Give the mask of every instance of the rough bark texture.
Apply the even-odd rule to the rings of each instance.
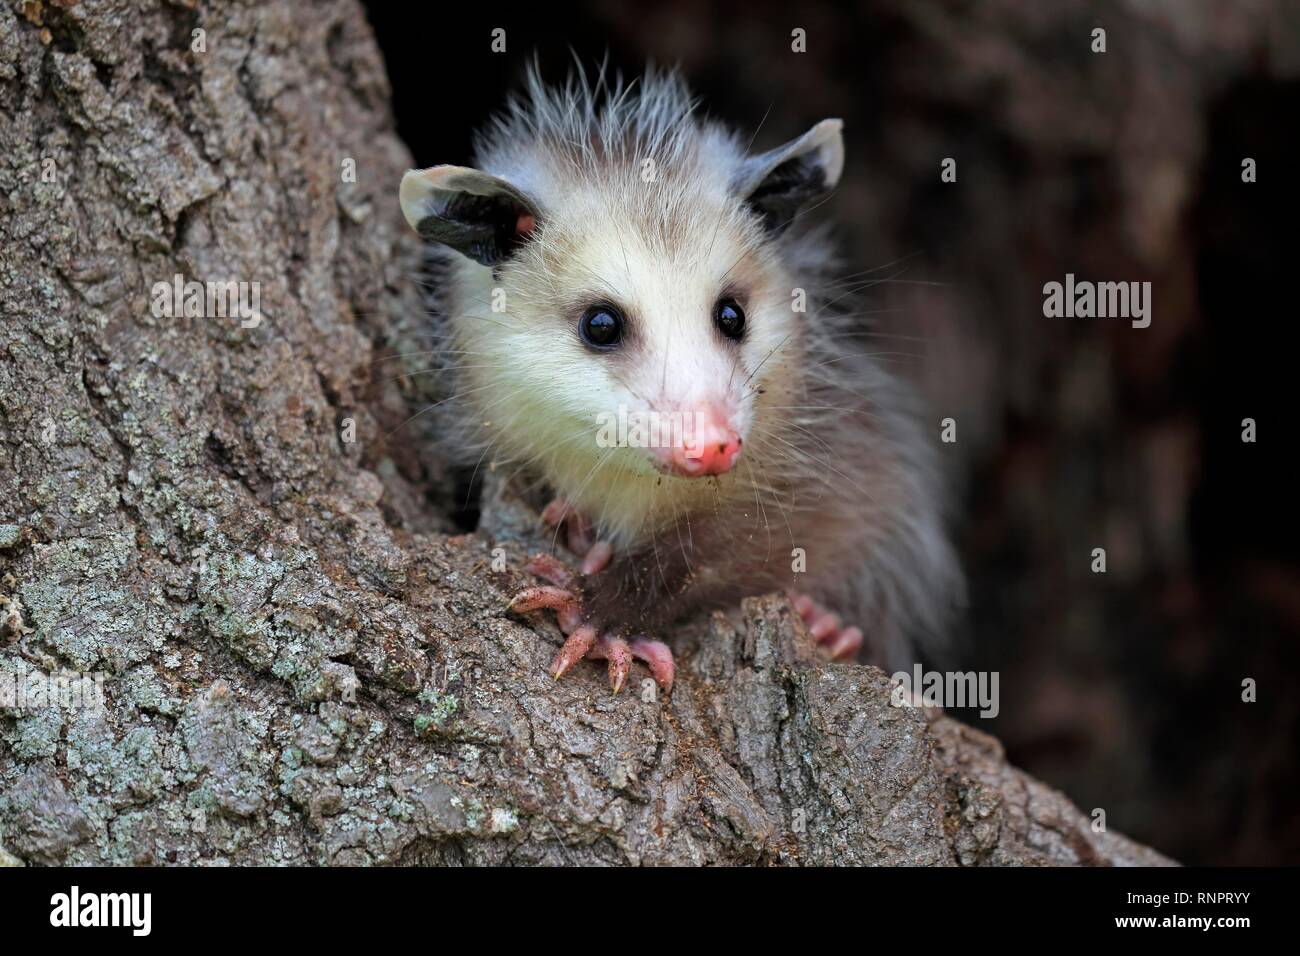
[[[383,65],[354,1],[183,4],[7,1],[0,5],[0,609],[0,672],[104,674],[104,708],[0,707],[0,861],[15,863],[1158,863],[1162,857],[1115,834],[1098,834],[1065,798],[1007,765],[996,741],[950,720],[890,706],[887,678],[872,667],[822,665],[783,598],[757,598],[677,634],[681,678],[670,699],[655,699],[648,684],[613,699],[594,665],[555,683],[544,672],[560,638],[552,623],[506,616],[537,519],[500,489],[476,535],[449,534],[435,437],[423,429],[409,351],[420,349],[416,244],[397,211],[395,187],[410,158],[392,130]],[[260,281],[264,322],[247,329],[236,319],[155,317],[149,290],[179,272],[189,279]],[[196,28],[206,29],[204,53],[190,48]],[[355,183],[340,174],[355,159]]]

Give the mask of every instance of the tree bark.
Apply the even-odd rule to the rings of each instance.
[[[668,699],[647,681],[613,698],[599,668],[584,665],[558,683],[545,674],[560,638],[552,622],[507,616],[538,519],[498,485],[476,534],[455,535],[436,438],[421,415],[422,311],[416,286],[420,250],[397,210],[396,184],[411,160],[394,132],[383,64],[355,1],[153,4],[111,0],[0,4],[0,668],[1,688],[64,672],[102,677],[102,706],[37,706],[29,699],[0,699],[0,861],[25,864],[264,863],[832,864],[1159,863],[1164,858],[1113,833],[1099,832],[1062,796],[1007,765],[996,740],[944,717],[890,705],[888,678],[873,667],[824,665],[784,599],[764,596],[677,633],[679,681]],[[154,286],[182,279],[259,283],[260,320],[158,315]]]

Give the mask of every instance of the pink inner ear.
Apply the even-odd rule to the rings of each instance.
[[[516,234],[521,237],[525,238],[529,237],[533,233],[535,226],[535,217],[529,213],[523,212],[518,215],[516,223]]]

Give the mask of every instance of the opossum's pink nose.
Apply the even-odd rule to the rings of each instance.
[[[684,477],[697,477],[723,474],[733,468],[740,455],[743,442],[739,434],[719,416],[707,413],[701,413],[696,416],[695,427],[692,434],[686,436],[682,445],[668,449],[667,464],[671,473]]]

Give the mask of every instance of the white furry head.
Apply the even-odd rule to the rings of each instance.
[[[824,120],[801,137],[773,151],[750,157],[736,134],[699,117],[680,77],[651,70],[636,84],[573,81],[559,89],[546,88],[533,72],[524,98],[513,100],[478,141],[478,168],[443,166],[407,173],[401,188],[402,211],[419,234],[459,252],[452,320],[468,393],[487,441],[504,457],[531,464],[580,509],[602,518],[609,535],[627,541],[646,523],[650,484],[659,509],[703,507],[717,486],[692,478],[721,475],[720,483],[743,481],[751,446],[771,438],[754,432],[762,403],[788,404],[799,384],[790,361],[769,361],[797,353],[802,339],[801,292],[783,253],[783,233],[797,215],[833,190],[844,164],[839,120]]]

